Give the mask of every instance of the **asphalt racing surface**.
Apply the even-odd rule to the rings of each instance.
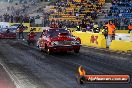
[[[0,88],[16,88],[13,82],[6,71],[5,70],[1,64],[0,67]]]
[[[15,85],[20,88],[132,88],[132,82],[131,82],[127,84],[98,84],[87,84],[81,85],[77,83],[76,79],[76,75],[78,67],[81,65],[86,69],[87,74],[127,74],[131,76],[132,74],[132,56],[131,54],[127,55],[106,51],[98,49],[94,49],[89,47],[82,47],[79,54],[76,54],[72,52],[66,53],[60,53],[58,54],[56,53],[52,55],[49,55],[43,52],[41,52],[34,46],[29,46],[22,40],[0,40],[0,55],[1,63],[8,68],[9,73],[11,74],[15,81]]]

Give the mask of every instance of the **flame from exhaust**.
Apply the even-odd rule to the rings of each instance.
[[[78,71],[80,76],[82,76],[86,75],[86,73],[83,67],[81,66],[79,66]]]

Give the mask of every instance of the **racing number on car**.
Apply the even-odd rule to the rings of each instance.
[[[98,44],[98,40],[97,42],[98,36],[96,36],[92,35],[90,41],[90,43],[94,43]]]

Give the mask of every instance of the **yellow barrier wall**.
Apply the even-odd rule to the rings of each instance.
[[[69,31],[74,32],[76,31],[76,28],[68,28]]]
[[[128,30],[117,30],[114,32],[119,33],[128,33]]]
[[[109,48],[112,50],[119,51],[123,51],[127,52],[128,51],[132,51],[132,41],[127,41],[117,40],[113,40],[111,43],[111,44]]]
[[[22,23],[23,25],[28,27],[27,30],[23,31],[26,32],[30,32],[30,30],[34,29],[34,32],[42,32],[42,27],[30,27],[30,23]],[[10,26],[16,24],[21,24],[19,23],[10,23]]]
[[[42,27],[30,27],[28,31],[33,30],[31,29],[35,29],[32,31],[37,32],[42,32],[42,30],[43,32]]]
[[[130,35],[132,38],[132,33]]]
[[[23,25],[28,27],[27,30],[23,31],[25,32],[29,32],[30,28],[30,23],[22,23]],[[10,26],[16,24],[21,24],[19,23],[10,23]]]
[[[128,30],[116,30],[115,33],[128,33]],[[76,31],[76,28],[67,28],[72,31]],[[102,29],[101,28],[101,30],[102,30]]]
[[[106,48],[106,40],[104,36],[104,35],[98,33],[84,32],[72,32],[73,35],[79,37],[81,39],[82,45],[92,46],[95,47],[102,48]]]

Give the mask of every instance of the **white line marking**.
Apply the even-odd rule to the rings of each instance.
[[[5,65],[1,63],[0,63],[4,69],[11,79],[16,87],[17,88],[21,88],[19,84],[20,84],[20,81],[18,79],[11,71],[9,73],[9,70],[6,65]],[[17,81],[17,82],[16,83],[16,81]]]

